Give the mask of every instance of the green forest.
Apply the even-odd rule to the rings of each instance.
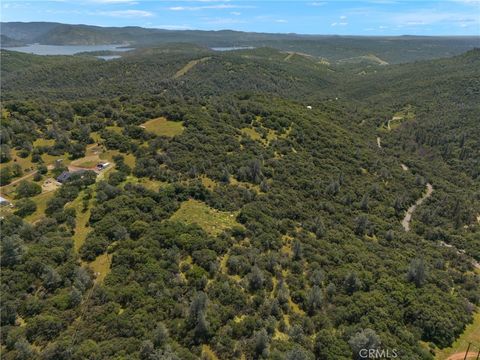
[[[1,208],[1,359],[73,359],[210,360],[237,359],[336,360],[359,359],[359,349],[396,349],[399,359],[439,360],[442,349],[449,348],[475,319],[480,301],[480,49],[474,49],[456,56],[385,66],[365,57],[358,61],[329,62],[316,56],[267,47],[219,53],[197,45],[172,43],[141,47],[118,60],[104,61],[87,54],[72,56],[38,56],[1,49],[0,193],[5,202]],[[310,46],[304,41],[295,46]]]

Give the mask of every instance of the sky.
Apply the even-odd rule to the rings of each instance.
[[[352,35],[473,35],[480,36],[480,0],[443,0],[437,1],[403,0],[325,1],[320,0],[304,1],[288,1],[266,0],[261,1],[227,0],[168,1],[156,0],[69,0],[41,1],[1,0],[0,21],[48,21],[75,24],[84,24],[104,26],[137,26],[177,30],[195,29],[206,30],[230,29],[234,30],[277,33],[325,34]]]

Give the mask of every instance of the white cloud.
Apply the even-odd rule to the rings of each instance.
[[[335,22],[331,23],[332,28],[333,27],[338,26],[344,26],[348,25],[348,22]]]
[[[480,15],[477,16],[465,13],[440,12],[422,11],[415,11],[417,12],[412,12],[394,15],[392,19],[396,24],[405,25],[417,26],[418,25],[429,25],[437,23],[448,22],[459,23],[476,22],[480,21]]]
[[[327,2],[312,2],[308,4],[311,6],[322,6],[327,4]]]
[[[231,9],[250,8],[254,8],[254,6],[245,5],[223,4],[219,4],[217,5],[213,5],[191,6],[176,6],[170,7],[167,9],[174,11],[196,11],[212,9]]]
[[[280,23],[288,23],[288,21],[284,19],[276,19],[275,22]]]
[[[230,14],[235,16],[239,16],[242,14],[240,12],[234,11],[232,12],[230,12]]]
[[[342,20],[347,19],[347,16],[341,15],[343,16],[340,16],[341,21]]]
[[[117,10],[115,11],[103,11],[96,14],[98,14],[106,16],[117,17],[129,18],[140,17],[149,17],[154,16],[154,13],[148,11],[138,10]]]
[[[480,5],[480,0],[455,0],[453,1],[458,2],[466,4]]]

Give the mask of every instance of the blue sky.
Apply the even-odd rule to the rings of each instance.
[[[217,30],[224,29],[264,32],[291,32],[308,34],[373,35],[480,35],[480,0],[451,0],[437,1],[393,0],[343,1],[280,1],[270,0],[256,1],[234,0],[161,1],[123,0],[93,0],[17,1],[2,0],[1,21],[53,21],[74,24],[85,24],[105,26],[124,26],[133,25],[152,28]]]

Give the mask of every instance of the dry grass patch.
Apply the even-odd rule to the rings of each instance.
[[[258,131],[254,128],[249,127],[241,128],[240,131],[245,135],[251,138],[252,140],[261,142],[263,146],[268,146],[271,142],[281,137],[283,138],[289,135],[289,130],[284,134],[278,135],[274,130],[266,128],[262,126],[261,125],[262,131],[263,129],[266,133],[267,134],[263,135]]]
[[[188,224],[197,224],[209,234],[214,235],[218,235],[224,230],[240,225],[235,221],[236,213],[219,211],[211,208],[203,202],[191,199],[190,200],[183,202],[178,210],[172,215],[171,220],[175,220],[184,222]]]
[[[134,155],[133,154],[129,154],[121,153],[120,151],[116,150],[109,150],[99,154],[99,158],[102,160],[105,160],[109,162],[114,163],[113,157],[117,155],[120,155],[124,157],[124,160],[125,164],[132,168],[135,166],[135,162],[136,160]]]
[[[214,189],[217,185],[218,183],[215,181],[206,176],[201,176],[200,179],[202,183],[206,188],[210,190]]]
[[[109,126],[105,127],[106,130],[114,132],[120,134],[122,132],[122,128],[118,126],[114,125],[113,126]]]
[[[146,130],[156,135],[161,136],[173,137],[181,134],[184,130],[183,122],[170,121],[163,117],[158,117],[160,118],[153,119],[146,122],[142,125]]]
[[[33,143],[33,146],[36,147],[49,146],[53,146],[55,142],[55,140],[54,139],[50,139],[38,138],[40,139],[36,139]]]
[[[202,353],[201,358],[205,360],[219,360],[219,359],[210,347],[209,345],[203,344],[202,347]]]
[[[7,167],[13,168],[11,167],[15,164],[19,164],[21,167],[24,173],[28,173],[34,169],[36,165],[31,162],[31,157],[30,155],[25,158],[18,156],[18,152],[16,151],[11,151],[11,154],[12,158],[9,162],[0,164],[0,171]]]
[[[94,261],[90,262],[87,266],[92,269],[92,270],[96,275],[96,282],[98,283],[102,283],[107,275],[109,274],[111,270],[112,254],[104,253],[106,254],[99,255]]]
[[[240,129],[241,132],[249,137],[253,140],[262,141],[262,137],[260,133],[259,133],[253,128],[244,128]]]
[[[51,155],[44,153],[46,154],[42,154],[41,157],[43,161],[46,165],[54,164],[56,160],[62,160],[63,165],[67,165],[71,162],[68,158],[68,154],[56,155]]]
[[[176,72],[173,78],[176,79],[180,77],[185,75],[187,73],[194,67],[198,64],[209,60],[210,58],[211,57],[206,57],[201,59],[193,60],[189,61],[186,65]]]
[[[153,180],[146,178],[138,178],[134,176],[131,175],[127,177],[126,182],[127,183],[133,184],[137,184],[142,186],[149,190],[157,191],[161,188],[167,185],[168,185],[168,183],[157,180]]]
[[[84,193],[82,192],[71,204],[69,207],[75,209],[76,213],[76,220],[74,234],[72,238],[74,242],[74,248],[77,253],[85,241],[86,238],[91,229],[88,225],[88,221],[90,216],[90,207],[85,211],[83,213],[83,199]]]
[[[101,137],[99,133],[97,132],[92,132],[91,134],[90,132],[90,137],[95,141],[93,142],[99,143],[101,141]]]
[[[94,167],[100,162],[100,158],[98,154],[92,154],[94,155],[89,155],[72,161],[70,165],[86,168],[90,168]]]

